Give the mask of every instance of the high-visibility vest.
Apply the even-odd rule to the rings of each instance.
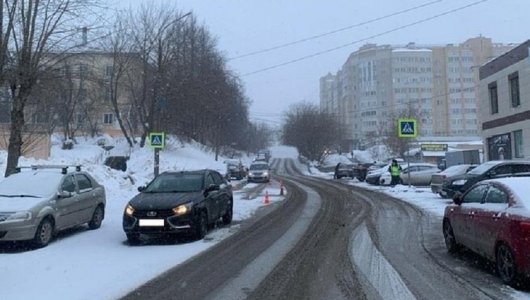
[[[391,176],[399,176],[400,174],[399,169],[399,165],[391,165],[390,169]]]

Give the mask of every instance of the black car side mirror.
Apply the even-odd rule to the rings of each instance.
[[[141,192],[145,190],[147,188],[144,186],[140,186],[139,188],[138,186],[138,191]]]
[[[457,205],[461,205],[463,202],[463,195],[460,193],[456,193],[453,198],[453,202]]]

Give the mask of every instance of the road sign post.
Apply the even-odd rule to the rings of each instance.
[[[401,138],[416,138],[417,136],[417,124],[416,119],[410,118],[401,118],[399,119],[398,120],[398,136]],[[410,173],[410,145],[408,141],[407,143],[407,169],[409,170],[408,175],[409,188],[411,186]]]
[[[163,132],[153,132],[149,134],[149,143],[152,148],[154,148],[154,175],[157,176],[159,175],[159,155],[160,149],[163,149],[165,145],[165,133]]]

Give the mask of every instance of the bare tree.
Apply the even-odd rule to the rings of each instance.
[[[10,86],[12,100],[11,123],[6,171],[5,175],[8,176],[14,172],[22,152],[23,141],[22,136],[25,124],[24,109],[34,87],[41,72],[50,66],[51,52],[65,51],[74,47],[75,43],[72,38],[76,32],[72,28],[76,19],[78,22],[87,6],[94,4],[92,0],[5,0],[3,4],[9,13],[3,16],[9,18],[5,22],[12,29],[12,33],[6,41],[9,48],[10,58],[10,69],[5,78]]]
[[[339,134],[340,130],[340,125],[336,119],[331,115],[324,112],[320,112],[319,108],[315,105],[307,103],[299,103],[291,106],[285,117],[285,123],[283,127],[283,132],[282,139],[285,144],[295,146],[301,154],[312,160],[320,160],[324,150],[338,144],[342,138]]]

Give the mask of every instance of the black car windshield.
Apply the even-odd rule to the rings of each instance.
[[[195,173],[176,173],[174,174],[163,174],[155,178],[146,188],[143,192],[150,193],[159,193],[182,192],[195,192],[203,190],[203,175]]]
[[[491,162],[487,162],[480,165],[474,169],[468,172],[467,174],[472,175],[480,175],[486,172],[494,166],[500,163],[499,161],[489,161]]]

